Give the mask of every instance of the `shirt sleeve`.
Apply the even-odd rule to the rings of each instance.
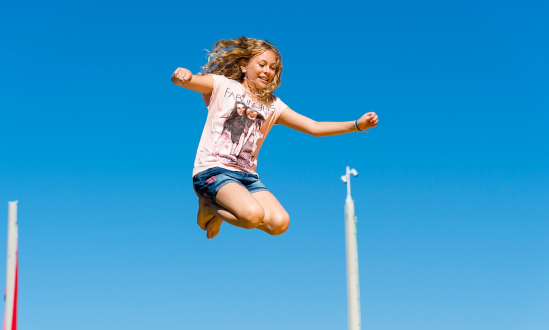
[[[283,102],[282,102],[280,98],[276,97],[275,104],[275,125],[277,125],[279,124],[278,120],[281,114],[288,106]]]
[[[211,95],[203,94],[202,95],[204,101],[209,110],[211,104],[216,101],[222,86],[227,78],[221,75],[216,75],[212,74],[210,75],[213,79],[213,89]]]

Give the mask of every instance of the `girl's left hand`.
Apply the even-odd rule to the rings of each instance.
[[[357,121],[357,123],[358,127],[363,131],[373,127],[376,127],[378,123],[378,117],[376,113],[374,112],[369,112],[365,114]]]

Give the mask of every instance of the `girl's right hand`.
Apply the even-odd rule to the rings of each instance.
[[[171,80],[174,84],[181,86],[191,81],[193,76],[191,71],[187,69],[179,67],[175,71],[172,75]]]

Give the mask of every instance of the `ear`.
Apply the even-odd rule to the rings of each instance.
[[[242,72],[245,73],[246,73],[247,69],[247,66],[248,64],[245,60],[241,59],[239,64]]]

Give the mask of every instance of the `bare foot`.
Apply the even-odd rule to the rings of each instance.
[[[206,226],[207,232],[207,238],[210,239],[215,237],[219,232],[220,231],[220,227],[223,222],[224,221],[219,218],[214,216],[207,224]]]
[[[203,198],[199,198],[198,202],[199,206],[199,209],[197,215],[197,223],[202,230],[206,230],[207,223],[214,217],[214,215],[210,210],[208,206],[208,201]]]

